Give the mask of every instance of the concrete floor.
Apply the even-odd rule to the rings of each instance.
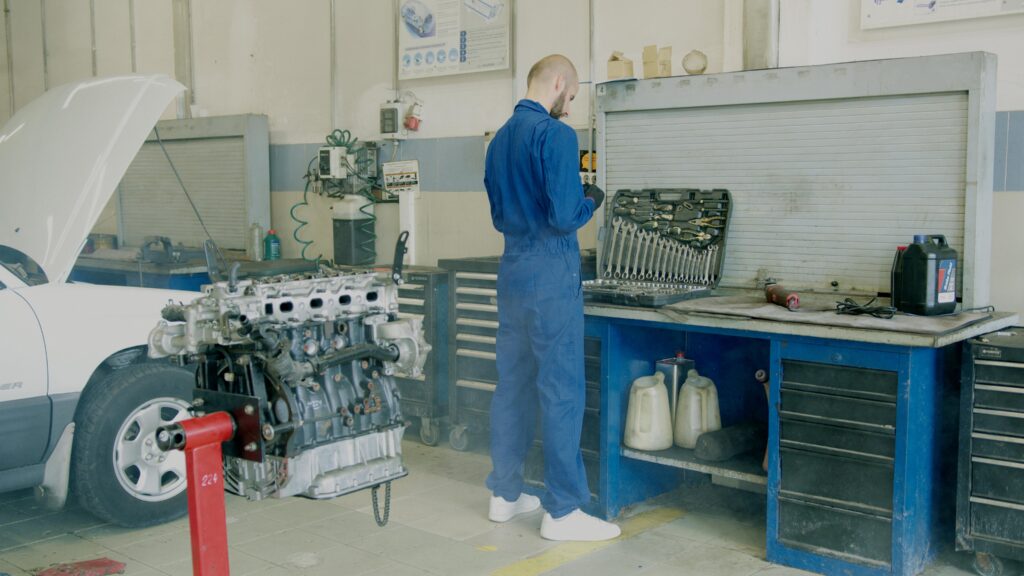
[[[326,502],[296,498],[251,502],[228,494],[227,507],[232,575],[363,575],[396,576],[435,575],[615,575],[788,576],[808,573],[765,563],[764,497],[727,488],[707,485],[662,497],[656,505],[643,506],[621,521],[623,537],[611,543],[552,543],[539,538],[540,512],[500,526],[486,520],[488,491],[482,486],[490,465],[486,456],[406,441],[403,446],[410,476],[394,483],[390,524],[380,529],[373,520],[369,490]],[[0,495],[0,572],[20,576],[57,563],[106,557],[126,563],[128,575],[191,575],[188,519],[138,531],[105,524],[73,504],[57,514],[38,509],[29,491]],[[925,573],[929,576],[971,575],[970,556],[948,552]]]

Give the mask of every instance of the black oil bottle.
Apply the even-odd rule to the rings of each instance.
[[[956,251],[950,247],[943,235],[915,235],[913,243],[897,251],[894,261],[892,273],[892,294],[893,304],[899,311],[926,316],[953,313],[956,307],[956,278],[958,266],[958,256]]]

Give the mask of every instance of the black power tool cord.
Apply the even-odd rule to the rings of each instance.
[[[886,319],[890,319],[896,314],[896,308],[890,306],[872,305],[876,302],[877,298],[872,298],[867,302],[863,304],[857,302],[851,298],[847,298],[842,301],[836,302],[836,314],[859,315],[867,314],[877,318]]]

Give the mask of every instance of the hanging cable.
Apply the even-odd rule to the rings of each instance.
[[[227,268],[226,259],[224,255],[209,231],[184,183],[161,138],[158,128],[154,126],[153,130],[158,143],[164,155],[167,160],[176,179],[192,209],[196,216],[198,221],[206,235],[216,248],[218,261],[219,260],[225,269]]]

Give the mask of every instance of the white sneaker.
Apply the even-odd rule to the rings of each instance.
[[[615,524],[607,522],[576,509],[572,512],[555,520],[550,514],[545,513],[541,526],[541,535],[543,539],[559,541],[602,541],[617,538],[621,533],[621,529]]]
[[[538,509],[540,506],[540,498],[525,493],[521,493],[518,499],[514,502],[510,502],[501,497],[495,496],[490,497],[489,512],[488,517],[491,521],[500,523],[506,522],[519,515],[528,513]]]

